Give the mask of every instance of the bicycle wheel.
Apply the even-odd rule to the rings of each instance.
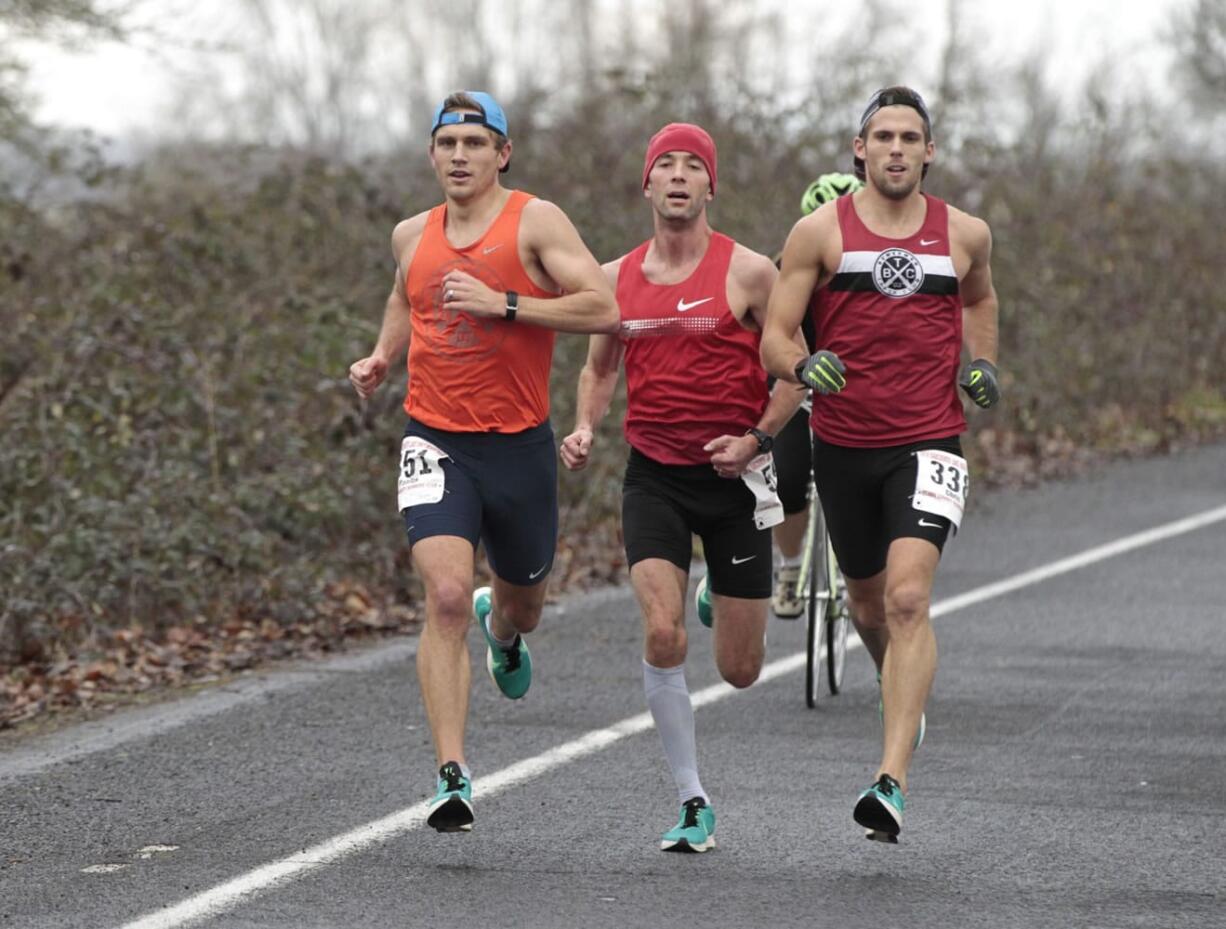
[[[850,618],[847,602],[846,586],[827,534],[825,546],[827,571],[829,581],[829,595],[825,605],[825,631],[827,683],[831,695],[838,695],[843,683]]]
[[[817,706],[823,673],[822,653],[825,637],[822,632],[825,622],[829,592],[826,579],[828,575],[829,548],[823,515],[815,493],[811,497],[808,526],[806,533],[806,550],[810,552],[807,579],[808,592],[806,600],[807,624],[806,647],[807,651],[806,674],[806,705],[811,709]]]

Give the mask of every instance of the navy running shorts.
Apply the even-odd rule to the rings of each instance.
[[[554,560],[558,535],[557,459],[552,428],[548,421],[519,433],[461,433],[438,430],[410,419],[403,434],[425,439],[447,455],[441,462],[444,474],[443,496],[438,502],[413,505],[401,511],[410,545],[429,537],[447,535],[467,539],[475,549],[480,539],[493,573],[507,583],[523,586],[537,585],[548,575]]]

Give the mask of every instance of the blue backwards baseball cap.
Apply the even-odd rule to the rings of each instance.
[[[476,91],[464,91],[465,94],[478,104],[483,112],[479,114],[453,111],[444,112],[445,101],[436,108],[432,122],[431,137],[441,126],[465,123],[474,123],[482,125],[504,136],[509,136],[507,120],[503,109],[488,93]]]

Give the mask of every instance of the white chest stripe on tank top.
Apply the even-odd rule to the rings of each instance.
[[[852,251],[843,253],[837,273],[872,273],[876,262],[883,251]],[[919,263],[926,275],[934,275],[956,277],[956,272],[951,257],[947,255],[918,254],[906,249],[901,250],[910,252]]]

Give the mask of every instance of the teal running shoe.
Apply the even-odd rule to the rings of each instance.
[[[491,678],[504,696],[514,700],[524,696],[529,688],[532,676],[532,663],[528,649],[521,636],[517,633],[514,643],[510,648],[504,649],[493,639],[488,626],[492,605],[491,588],[487,586],[476,589],[473,595],[473,608],[475,616],[487,643],[487,669]]]
[[[713,808],[701,797],[694,797],[682,804],[679,823],[663,835],[660,846],[661,850],[678,852],[701,853],[715,847],[715,814]]]
[[[882,774],[876,782],[861,794],[853,811],[853,819],[866,830],[866,839],[897,845],[906,801],[897,781],[887,774]]]
[[[918,749],[923,742],[926,734],[926,716],[922,711],[918,729],[913,744],[913,751]],[[881,681],[881,675],[879,670],[877,673],[877,682],[879,689],[879,722],[884,728],[884,708],[883,699],[880,695]]]
[[[440,769],[436,795],[428,808],[427,824],[440,832],[471,832],[474,817],[471,801],[471,783],[463,774],[458,763],[452,761],[444,764]]]
[[[713,620],[713,608],[708,587],[708,579],[705,574],[697,585],[695,593],[695,604],[699,620],[706,628],[711,628]]]

